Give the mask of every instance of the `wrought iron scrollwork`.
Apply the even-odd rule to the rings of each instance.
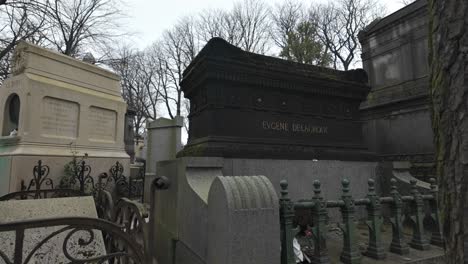
[[[30,182],[26,190],[31,190],[31,187],[35,187],[36,190],[41,190],[42,185],[43,183],[48,186],[50,186],[50,190],[54,188],[53,180],[49,178],[48,177],[50,170],[49,166],[45,165],[42,164],[42,160],[38,160],[38,164],[33,168],[33,178]]]
[[[38,199],[65,197],[80,196],[80,193],[77,191],[72,189],[60,188],[58,189],[54,188],[54,182],[49,176],[50,169],[49,166],[43,164],[42,160],[38,160],[37,164],[33,168],[33,176],[28,185],[25,185],[24,181],[21,182],[21,191],[12,192],[0,197],[0,201],[11,200]]]
[[[107,183],[108,177],[109,177],[107,173],[101,173],[98,177],[98,182],[94,188],[94,197],[97,211],[99,218],[105,219],[111,221],[112,221],[114,206],[113,198],[110,192],[105,189]],[[106,180],[106,182],[103,181]]]
[[[143,202],[144,194],[145,173],[145,169],[144,165],[141,169],[140,167],[138,174],[134,177],[129,177],[128,190],[128,198],[140,198],[140,201]]]
[[[136,202],[126,198],[121,198],[117,203],[114,213],[113,220],[114,223],[124,226],[124,231],[135,239],[139,244],[142,247],[146,250],[148,248],[146,244],[145,234],[147,234],[148,230],[148,224],[146,220],[149,216],[148,212],[143,204]]]
[[[108,221],[94,218],[78,217],[68,217],[66,218],[58,218],[21,221],[4,224],[0,224],[0,233],[5,232],[10,233],[14,232],[16,242],[11,251],[15,253],[9,257],[5,248],[0,248],[0,260],[8,264],[17,264],[30,263],[39,258],[44,258],[44,254],[58,254],[66,263],[104,263],[108,261],[107,263],[145,263],[143,247],[130,234],[123,231],[122,227]],[[29,229],[48,228],[54,231],[38,241],[32,242],[28,240]],[[59,246],[50,251],[41,251],[47,243],[52,241]],[[99,247],[99,242],[105,248]],[[103,235],[101,240],[101,231]],[[32,246],[28,243],[34,243]],[[23,254],[27,251],[27,255]]]
[[[86,164],[87,163],[83,160],[78,164],[74,164],[74,174],[70,182],[72,185],[79,184],[79,188],[81,196],[86,194],[86,189],[85,191],[86,186],[90,186],[90,188],[94,188],[94,179],[90,176],[92,169],[90,165]]]
[[[108,183],[113,181],[115,186],[116,192],[118,196],[125,196],[128,192],[128,182],[126,178],[123,173],[124,171],[123,165],[117,161],[110,169],[109,171],[111,178],[110,176],[107,180]]]

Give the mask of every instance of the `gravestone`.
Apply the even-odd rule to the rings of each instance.
[[[5,80],[0,90],[0,164],[9,164],[5,166],[0,165],[0,186],[7,186],[0,194],[19,190],[21,180],[29,180],[34,166],[39,158],[50,167],[49,177],[56,179],[63,175],[64,165],[72,160],[73,155],[80,157],[87,154],[87,162],[92,168],[92,176],[107,171],[118,160],[128,172],[129,157],[126,153],[123,138],[126,105],[120,93],[119,76],[90,64],[27,43],[22,41],[16,48],[11,76]]]
[[[61,198],[30,200],[13,200],[0,202],[0,224],[5,224],[16,221],[53,218],[62,217],[86,217],[97,218],[97,214],[93,197],[88,196],[86,197],[79,197]],[[63,263],[67,262],[67,258],[63,255],[62,248],[66,237],[71,230],[60,233],[54,236],[35,251],[29,263]],[[87,258],[94,256],[105,255],[106,251],[103,238],[101,232],[94,231],[95,237],[89,245],[81,246],[77,245],[77,238],[89,238],[89,234],[84,231],[79,231],[73,235],[68,243],[66,243],[67,249],[71,256],[78,258]],[[23,259],[44,239],[50,234],[57,231],[64,226],[54,226],[56,227],[36,228],[26,230],[24,239],[25,243],[23,247]],[[10,260],[13,259],[15,244],[15,235],[10,232],[0,232],[0,252],[4,252]]]

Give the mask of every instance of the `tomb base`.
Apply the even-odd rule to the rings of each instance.
[[[13,192],[21,190],[22,181],[27,187],[33,176],[33,169],[41,159],[43,165],[47,165],[50,168],[48,178],[52,179],[55,188],[59,187],[60,181],[65,176],[65,165],[73,160],[73,156],[69,149],[57,147],[45,146],[26,147],[22,146],[17,146],[12,152],[0,153],[0,182],[0,196]],[[125,175],[129,175],[130,171],[130,159],[124,152],[106,151],[100,151],[89,149],[81,149],[76,155],[77,160],[81,160],[86,153],[87,157],[84,159],[87,165],[91,165],[91,170],[90,175],[97,181],[97,176],[103,172],[107,172],[117,161],[123,165]],[[50,188],[53,186],[42,186],[42,188]]]
[[[156,168],[157,176],[167,176],[171,183],[171,187],[163,192],[156,192],[154,196],[155,209],[152,213],[155,221],[154,245],[155,258],[161,263],[206,263],[208,240],[207,234],[210,227],[206,224],[212,221],[208,213],[210,206],[208,195],[213,182],[217,176],[241,175],[245,176],[264,175],[272,184],[278,195],[280,190],[280,181],[286,179],[289,184],[289,196],[294,200],[313,198],[313,180],[321,180],[324,199],[331,200],[338,199],[342,194],[340,181],[343,177],[349,179],[351,192],[354,198],[363,198],[367,194],[368,178],[375,178],[378,192],[380,179],[378,162],[323,160],[298,160],[252,159],[209,157],[185,157],[172,160],[158,162]],[[329,215],[332,222],[339,219],[340,212],[329,209]],[[172,262],[182,256],[197,256],[188,262]],[[357,210],[357,217],[364,217],[366,212]],[[157,245],[165,245],[163,251]],[[184,245],[182,251],[180,245]]]

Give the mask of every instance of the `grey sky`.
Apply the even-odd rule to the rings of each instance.
[[[171,28],[180,18],[186,15],[196,14],[204,9],[217,8],[228,10],[232,8],[235,0],[131,0],[125,4],[128,11],[128,28],[132,31],[137,33],[133,39],[136,41],[135,48],[144,48],[159,38],[164,30]],[[387,8],[386,13],[389,14],[403,7],[402,0],[380,0]],[[305,4],[320,3],[327,0],[302,0]],[[264,0],[272,5],[285,0]]]

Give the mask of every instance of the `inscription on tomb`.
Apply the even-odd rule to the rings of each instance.
[[[265,130],[270,130],[290,132],[294,133],[317,134],[328,134],[328,127],[326,126],[318,126],[309,124],[301,123],[293,123],[282,121],[264,121],[266,120],[262,121],[262,128]]]
[[[46,137],[71,138],[76,138],[78,133],[79,105],[78,103],[55,98],[49,97],[44,97],[43,100],[41,118],[41,127],[42,135]]]
[[[117,112],[102,108],[91,106],[89,110],[89,117],[88,119],[90,123],[90,140],[101,141],[115,141],[116,131]]]

